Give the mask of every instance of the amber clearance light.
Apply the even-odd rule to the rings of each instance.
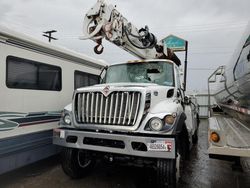
[[[164,120],[166,124],[171,125],[174,123],[175,119],[176,118],[172,115],[168,115],[166,116],[165,116]]]
[[[218,142],[220,141],[220,138],[218,134],[219,133],[213,132],[210,134],[210,140],[217,143]]]

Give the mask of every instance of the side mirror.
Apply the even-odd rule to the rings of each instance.
[[[181,95],[180,96],[180,91],[178,89],[177,93],[177,97],[178,99]]]
[[[191,101],[189,97],[187,96],[185,96],[184,99],[184,103],[187,105],[191,103]]]

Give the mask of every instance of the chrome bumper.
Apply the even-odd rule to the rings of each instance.
[[[158,137],[136,136],[108,133],[91,132],[78,130],[72,130],[60,128],[61,129],[54,129],[53,140],[53,144],[59,145],[65,147],[84,149],[95,151],[112,153],[128,155],[135,156],[153,158],[158,158],[175,159],[176,155],[175,139],[173,138]],[[144,151],[138,150],[132,146],[132,143],[140,143],[146,146],[150,143],[154,143],[157,142],[165,142],[170,143],[171,146],[169,151],[150,151],[146,148]],[[109,142],[122,143],[122,148],[119,144],[118,147],[110,146],[109,144],[105,145],[98,143],[86,143],[83,141],[87,139],[94,140],[105,140]]]

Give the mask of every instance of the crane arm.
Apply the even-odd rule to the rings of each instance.
[[[85,16],[84,20],[83,29],[84,37],[81,37],[81,39],[90,39],[96,42],[97,46],[93,50],[98,54],[102,53],[103,49],[102,43],[102,39],[104,38],[112,43],[134,55],[142,59],[153,59],[157,58],[170,59],[180,64],[180,61],[176,55],[169,49],[165,49],[161,41],[157,43],[155,35],[149,32],[149,29],[146,25],[144,28],[138,29],[130,22],[112,5],[105,2],[105,0],[98,0],[96,4],[89,10]]]
[[[85,16],[84,21],[83,29],[84,37],[81,39],[92,39],[98,44],[95,49],[95,53],[101,53],[103,49],[102,44],[102,39],[104,38],[112,43],[129,52],[138,57],[143,59],[150,58],[156,58],[157,53],[155,47],[157,40],[155,36],[151,33],[149,31],[148,27],[142,28],[138,30],[135,26],[128,21],[121,13],[117,11],[113,5],[105,3],[105,0],[98,0],[96,4],[89,10]]]

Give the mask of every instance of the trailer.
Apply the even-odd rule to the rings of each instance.
[[[92,85],[99,83],[99,75],[102,69],[106,64],[104,61],[98,60],[58,46],[36,40],[30,37],[4,27],[0,27],[0,120],[0,174],[4,173],[52,155],[58,152],[58,147],[52,144],[52,130],[58,126],[60,116],[65,105],[71,101],[73,90],[80,87]]]
[[[228,65],[220,66],[214,71],[208,79],[208,86],[209,96],[211,95],[210,90],[214,85],[218,88],[213,94],[217,102],[218,106],[211,107],[210,113],[208,134],[209,142],[208,152],[211,158],[230,159],[239,159],[239,157],[250,157],[250,24],[249,24],[245,33],[235,51],[231,60]]]

